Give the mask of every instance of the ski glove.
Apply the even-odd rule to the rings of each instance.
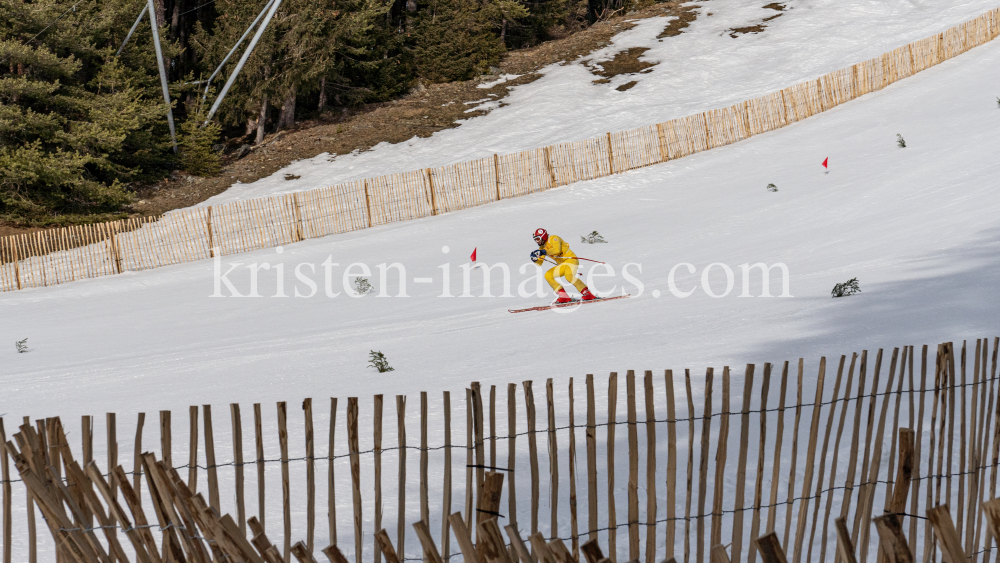
[[[545,255],[545,251],[541,249],[539,249],[531,252],[531,259],[532,261],[536,261],[540,260],[543,255]]]

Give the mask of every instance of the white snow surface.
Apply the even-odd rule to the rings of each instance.
[[[636,26],[613,37],[609,46],[568,64],[552,64],[540,70],[543,77],[527,85],[514,87],[498,109],[494,103],[480,109],[492,109],[488,115],[468,119],[458,127],[393,145],[383,142],[369,151],[333,156],[327,153],[296,162],[250,184],[236,183],[224,192],[199,205],[216,205],[231,201],[318,188],[367,177],[427,168],[597,136],[606,132],[634,128],[723,107],[795,84],[876,56],[913,41],[933,35],[996,7],[996,0],[881,0],[877,2],[834,0],[795,0],[781,3],[788,8],[777,18],[767,22],[764,33],[730,36],[728,29],[755,25],[780,12],[762,7],[769,1],[728,0],[690,3],[698,7],[698,17],[679,36],[660,39],[655,38],[674,17],[658,17],[636,20]],[[618,52],[634,47],[649,47],[640,60],[657,63],[648,74],[618,75],[608,84],[592,84],[598,77],[590,72],[584,62],[610,60]],[[614,88],[633,79],[639,84],[621,93]],[[284,180],[285,173],[301,177],[295,180]]]
[[[223,257],[223,272],[233,264],[284,263],[284,294],[310,293],[293,273],[299,263],[314,264],[317,296],[276,298],[276,272],[260,271],[259,298],[214,298],[212,260],[0,295],[4,318],[0,342],[28,337],[33,352],[6,357],[3,370],[11,414],[72,415],[129,406],[136,410],[187,404],[192,390],[220,401],[254,402],[274,391],[290,397],[305,396],[329,385],[340,395],[378,390],[388,382],[399,392],[460,387],[474,378],[498,382],[545,374],[568,376],[613,371],[623,366],[685,367],[839,354],[864,347],[923,343],[989,333],[998,328],[996,290],[1000,226],[997,148],[1000,42],[993,42],[885,89],[786,128],[675,161],[453,213],[306,241],[285,247]],[[529,235],[540,225],[565,238],[579,255],[608,262],[618,276],[593,281],[599,291],[638,290],[621,275],[625,263],[639,263],[628,271],[645,285],[643,293],[626,300],[589,305],[571,314],[540,313],[508,314],[507,309],[547,303],[552,297],[516,297],[518,285],[535,273],[519,274],[534,246]],[[508,263],[515,297],[481,297],[481,267],[473,271],[471,297],[442,298],[442,264],[449,264],[451,294],[462,294],[462,268],[474,247],[482,264]],[[761,298],[757,272],[751,297],[742,297],[741,263],[787,264],[792,297]],[[726,298],[710,298],[701,288],[685,299],[672,296],[667,279],[672,267],[687,261],[697,272],[676,268],[678,289],[700,288],[700,275],[710,263],[724,263],[734,271],[735,288]],[[353,299],[343,294],[342,275],[355,261],[368,265],[374,285],[392,295]],[[397,369],[387,376],[361,376],[370,349],[384,351]],[[382,285],[376,265],[398,262],[406,268],[408,297],[398,297],[397,271]],[[830,299],[831,286],[857,276],[864,293],[844,299]],[[249,268],[239,267],[228,277],[241,294],[249,293]],[[324,296],[322,261],[332,261],[334,299]],[[715,293],[725,291],[725,271],[716,265],[709,276]],[[582,245],[578,237],[597,229],[609,243]],[[492,295],[502,294],[500,269],[493,269]],[[781,293],[778,271],[772,273],[771,294]],[[908,148],[897,148],[895,134],[903,134]],[[830,157],[828,175],[819,163]]]
[[[0,343],[29,338],[30,353],[0,353],[1,411],[10,437],[21,416],[61,416],[77,449],[79,415],[98,415],[94,459],[105,460],[102,411],[118,413],[119,461],[129,468],[136,412],[147,412],[145,448],[158,452],[157,410],[174,411],[174,463],[186,462],[186,407],[193,404],[213,404],[219,463],[232,460],[225,403],[243,404],[244,453],[252,456],[251,403],[263,403],[268,459],[278,457],[273,402],[289,400],[291,457],[304,456],[299,400],[316,397],[318,443],[325,444],[327,397],[340,397],[337,454],[347,453],[343,430],[345,397],[362,398],[362,451],[371,447],[371,395],[386,394],[386,446],[395,445],[393,394],[409,395],[410,445],[417,444],[418,391],[430,392],[430,445],[441,445],[441,391],[452,392],[454,443],[465,444],[463,390],[473,380],[496,386],[503,406],[506,383],[534,380],[541,427],[544,423],[544,378],[554,378],[558,425],[566,424],[568,380],[575,377],[577,425],[583,420],[583,375],[596,374],[598,405],[603,405],[608,372],[653,369],[656,397],[663,397],[662,369],[693,369],[696,411],[701,413],[704,368],[733,366],[733,404],[738,406],[744,365],[806,358],[805,398],[811,398],[818,360],[858,351],[1000,335],[1000,201],[997,197],[1000,140],[1000,41],[995,41],[877,92],[783,129],[672,162],[441,216],[384,226],[226,258],[220,265],[284,264],[284,294],[310,291],[292,273],[299,263],[315,264],[317,296],[277,298],[275,269],[259,272],[259,298],[213,298],[213,262],[205,261],[0,295]],[[831,15],[833,3],[802,2],[762,35],[732,42],[734,51],[701,51],[718,64],[759,42],[763,58],[805,65],[819,40],[854,54],[813,63],[809,72],[824,72],[943,28],[982,10],[981,4],[961,3],[937,11],[930,3],[870,4],[867,18],[861,4],[839,2],[844,14],[829,25],[802,26],[787,39],[801,45],[786,52],[766,41],[811,9]],[[451,294],[462,292],[462,269],[474,247],[483,264],[509,263],[515,295],[532,245],[530,233],[540,225],[567,239],[579,255],[608,262],[617,275],[593,282],[602,292],[625,287],[634,297],[581,307],[569,313],[507,313],[506,309],[541,304],[552,297],[483,297],[479,269],[472,271],[472,297],[442,298],[442,264],[450,264]],[[517,103],[408,148],[383,148],[357,157],[359,170],[381,153],[383,166],[413,167],[397,158],[454,158],[445,148],[483,120],[500,118]],[[384,289],[376,264],[398,262],[406,266],[408,298],[397,297],[396,272],[390,271],[387,296],[344,296],[340,278],[354,261],[368,265],[376,288]],[[760,297],[760,281],[751,284],[751,297],[742,297],[741,263],[787,264],[792,297]],[[641,84],[612,103],[595,89],[573,98],[631,126],[661,118],[651,109],[635,112],[629,101]],[[695,103],[706,90],[657,90],[686,101],[678,115],[731,102],[792,81],[779,70],[769,78],[745,71],[760,82],[716,103]],[[352,547],[349,470],[340,458],[337,477],[340,544]],[[701,274],[714,262],[732,267],[735,287],[726,297],[712,298],[701,288]],[[281,546],[279,464],[268,467],[268,533]],[[720,2],[703,5],[718,15],[695,21],[695,33],[711,38],[740,19]],[[292,463],[294,541],[304,538],[304,463]],[[385,455],[386,528],[395,527],[396,457]],[[27,561],[23,502],[14,502],[14,560]],[[407,521],[417,521],[417,452],[410,452]],[[454,452],[455,510],[463,509],[464,451]],[[233,472],[220,468],[223,512],[233,512]],[[863,293],[832,300],[832,285],[857,276]],[[366,366],[370,349],[384,352],[395,371],[379,375]],[[365,531],[372,531],[372,473],[363,471]],[[430,498],[441,499],[441,452],[431,456]],[[673,266],[690,262],[696,271],[676,270],[676,286],[695,292],[688,298],[673,297],[667,280]],[[324,297],[322,262],[332,260],[336,298]],[[249,292],[249,270],[240,266],[228,277],[242,294]],[[717,294],[727,286],[723,267],[713,266],[706,279]],[[247,469],[247,515],[256,514],[255,476]],[[526,455],[517,462],[519,499],[527,498]],[[53,561],[50,538],[40,527],[40,561]],[[577,237],[596,229],[609,243],[583,246]],[[620,522],[625,518],[624,468],[617,481]],[[642,293],[620,275],[626,263],[639,263],[628,271],[644,285]],[[316,544],[326,544],[325,509],[320,507]],[[854,22],[872,41],[860,41],[838,22]],[[565,138],[570,124],[539,139],[538,144]],[[879,44],[874,29],[896,30],[896,39]],[[577,121],[581,138],[604,128]],[[419,558],[416,537],[409,534],[405,553]],[[732,427],[729,450],[732,464],[740,434]],[[432,500],[432,530],[440,529],[439,505]],[[501,294],[500,269],[493,269],[492,294]],[[497,142],[525,141],[499,129]],[[619,421],[624,418],[623,381],[619,381]],[[520,502],[521,528],[530,520],[526,503]],[[548,534],[548,507],[543,501],[542,530]],[[583,435],[577,431],[579,464],[583,465]],[[624,528],[619,533],[619,558],[627,546]],[[325,484],[320,477],[319,506],[325,507]],[[903,134],[908,148],[897,148],[895,134]],[[547,127],[523,118],[521,128]],[[770,293],[782,292],[776,271]],[[569,535],[565,517],[558,533]],[[830,157],[829,174],[819,164]],[[661,462],[656,482],[665,480]]]

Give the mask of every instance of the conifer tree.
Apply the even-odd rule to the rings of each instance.
[[[128,72],[114,59],[111,45],[113,22],[123,7],[97,0],[82,1],[74,6],[52,0],[30,2],[5,2],[0,5],[0,106],[0,217],[18,223],[44,224],[70,221],[82,214],[91,216],[88,220],[119,211],[131,198],[126,188],[131,181],[148,180],[164,172],[168,157],[162,96],[158,101],[144,86],[141,72]]]
[[[214,121],[206,123],[207,112],[204,104],[199,99],[191,102],[187,112],[187,119],[182,123],[179,142],[180,148],[180,165],[185,171],[198,176],[212,176],[218,174],[221,168],[220,158],[213,148],[220,135],[221,127]]]
[[[251,134],[261,127],[261,139],[269,107],[267,82],[275,49],[274,28],[269,26],[249,57],[215,117],[220,123],[230,125],[244,125],[246,135]],[[212,25],[206,26],[201,22],[197,22],[192,44],[203,67],[203,73],[207,78],[223,60],[266,5],[266,0],[217,0],[213,5],[217,14]],[[253,32],[239,45],[211,86],[218,90],[234,70],[241,55],[248,47]]]
[[[516,3],[525,10],[523,15],[505,20],[507,29],[502,33],[505,45],[514,48],[519,48],[531,46],[560,35],[560,28],[564,28],[571,17],[571,7],[580,2],[576,1],[552,0],[523,0]]]
[[[360,62],[354,69],[364,68],[366,54],[374,48],[373,36],[380,30],[379,24],[384,21],[390,6],[390,0],[284,0],[247,62],[219,112],[220,122],[227,125],[247,124],[247,134],[254,128],[258,132],[257,141],[262,139],[269,106],[282,108],[277,128],[287,127],[293,122],[299,98],[319,92],[327,86],[345,88],[343,76],[345,58]],[[208,68],[222,60],[264,6],[265,0],[250,3],[234,0],[217,0],[218,17],[212,30],[200,25],[194,39],[195,45]],[[227,64],[222,76],[217,79],[220,83],[232,72],[239,57],[235,54]]]
[[[335,55],[333,63],[321,80],[323,91],[320,109],[330,100],[339,106],[352,106],[367,103],[387,101],[405,93],[411,86],[415,77],[412,50],[407,44],[407,35],[402,26],[395,26],[387,19],[376,18],[367,33],[345,38],[344,48]]]
[[[414,53],[417,71],[420,76],[434,82],[440,82],[470,79],[476,75],[486,73],[491,65],[497,64],[505,50],[497,29],[506,14],[512,19],[526,15],[526,11],[517,1],[501,0],[488,6],[476,0],[427,0],[419,5],[412,33],[415,42]]]
[[[266,0],[159,0],[153,2],[175,118],[180,125],[180,155],[174,156],[166,122],[166,113],[147,15],[120,54],[115,54],[147,0],[12,0],[0,5],[0,218],[20,224],[46,224],[101,220],[122,214],[134,188],[160,180],[175,166],[200,175],[217,172],[220,158],[212,148],[219,136],[255,135],[259,143],[267,132],[291,126],[299,116],[333,106],[347,106],[386,101],[407,92],[417,76],[434,82],[470,79],[498,64],[507,47],[522,47],[561,35],[567,28],[578,25],[588,5],[582,0],[284,0],[215,116],[215,123],[203,128],[205,81],[264,8]],[[250,41],[244,41],[210,85],[207,96],[209,100],[229,77]],[[587,0],[622,9],[630,0]]]

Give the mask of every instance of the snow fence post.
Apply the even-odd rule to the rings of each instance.
[[[206,468],[209,492],[210,507],[221,513],[214,443],[214,435],[212,423],[211,409],[211,405],[203,405],[203,422],[206,457]]]
[[[261,403],[253,403],[254,413],[255,435],[257,477],[258,487],[258,518],[261,528],[264,529],[265,525],[265,495],[266,491],[265,482],[265,474],[261,407]]]
[[[376,394],[373,398],[373,444],[374,466],[374,528],[377,530],[382,530],[382,426],[384,398],[383,394]],[[375,563],[381,563],[382,554],[381,550],[376,549],[374,552],[374,559]]]
[[[242,445],[242,425],[241,420],[240,407],[238,403],[231,403],[230,407],[233,438],[233,446],[235,466],[235,497],[237,509],[237,518],[241,533],[246,534],[246,522],[244,496],[244,465]]]
[[[588,542],[597,541],[598,518],[597,495],[596,426],[595,392],[593,374],[587,374],[585,379],[587,408],[586,421],[586,435],[588,495]]]
[[[283,401],[277,403],[277,409],[280,453],[281,457],[282,481],[282,497],[284,532],[284,548],[283,553],[285,561],[290,561],[291,543],[290,491],[288,461],[289,463],[287,424],[287,403]]]
[[[609,532],[608,542],[609,552],[608,556],[613,563],[617,563],[617,526],[614,493],[615,478],[614,474],[615,462],[614,448],[615,440],[617,401],[618,397],[617,388],[617,372],[612,372],[609,377],[608,392],[608,399],[607,452],[607,474],[608,493],[607,498],[608,528]]]
[[[609,167],[609,175],[614,174],[615,172],[613,155],[611,134],[609,131],[606,135],[607,143],[607,152]]]
[[[451,512],[452,498],[452,459],[451,450],[452,446],[451,429],[451,403],[449,391],[443,391],[444,431],[444,465],[442,530],[440,555],[446,560],[450,560],[450,523],[448,517]]]
[[[335,433],[337,410],[337,398],[331,398],[331,410],[329,432],[328,457],[328,514],[329,536],[331,542],[334,547],[337,543],[336,514],[335,481],[334,463],[335,439]],[[329,556],[328,552],[324,549],[324,553]]]
[[[371,228],[373,224],[371,212],[370,196],[369,194],[368,179],[363,180],[365,200],[366,204],[367,220],[367,227]]]
[[[190,433],[189,448],[188,477],[188,487],[194,495],[197,491],[197,472],[198,468],[197,464],[198,448],[198,408],[195,404],[189,407],[189,429]]]
[[[309,554],[314,553],[315,517],[315,473],[314,450],[314,434],[312,404],[312,399],[308,398],[303,401],[302,407],[304,412],[307,481],[307,536],[306,547]]]
[[[498,154],[494,153],[493,157],[494,163],[495,184],[497,197],[497,201],[500,201],[502,199],[501,194],[501,187],[499,159]],[[428,173],[428,179],[430,179],[429,172]],[[433,190],[432,193],[433,196]]]
[[[548,429],[547,434],[550,471],[550,533],[553,538],[558,537],[558,486],[559,482],[558,465],[558,451],[556,435],[553,380],[549,377],[546,381],[546,402]]]
[[[633,369],[626,372],[626,396],[629,473],[627,490],[628,510],[628,517],[627,526],[629,542],[629,561],[637,560],[640,555],[640,546],[638,500],[638,449],[636,403],[635,374]]]
[[[437,215],[437,209],[435,192],[431,169],[427,168],[429,169],[425,169],[425,174],[427,181],[428,188],[430,195],[430,200],[432,211],[432,215]],[[497,182],[499,183],[499,179]]]
[[[212,220],[213,206],[209,206],[207,210],[206,223],[206,227],[207,231],[209,252],[210,258],[215,258],[214,245],[214,240],[212,228]]]
[[[655,563],[656,539],[656,517],[657,509],[655,481],[656,477],[656,451],[655,414],[653,394],[652,371],[647,369],[644,374],[644,404],[646,413],[647,463],[646,484],[647,504],[646,513],[647,523],[646,534],[645,559],[646,563]]]
[[[118,222],[107,224],[107,226],[109,237],[109,252],[115,266],[116,273],[121,274],[122,272],[120,253],[116,242],[115,233]]]
[[[547,146],[542,149],[544,156],[550,182],[550,189],[558,186],[558,184],[553,166],[551,160],[551,156],[550,147]]]
[[[676,490],[677,456],[676,415],[675,396],[672,370],[665,370],[665,383],[667,418],[667,428],[668,444],[666,478],[666,489],[667,493],[666,506],[666,560],[674,557],[674,551],[676,532]]]
[[[296,230],[297,242],[305,239],[303,232],[300,204],[298,193],[292,193],[294,215],[296,222]]]
[[[764,563],[787,563],[785,553],[776,535],[773,531],[754,540],[757,544],[757,548],[760,553]]]
[[[428,396],[426,390],[420,393],[420,448],[419,469],[420,473],[419,494],[421,521],[425,526],[429,526],[428,472],[429,470],[428,461],[428,431],[427,427],[428,411]],[[427,559],[425,554],[424,560],[426,563]]]
[[[406,397],[403,395],[396,395],[397,421],[397,435],[399,454],[399,469],[398,504],[397,543],[400,554],[404,554],[405,540],[405,505],[406,463],[406,436],[405,419]],[[360,519],[360,512],[356,515]],[[359,553],[358,561],[361,561]]]
[[[662,123],[657,123],[656,126],[658,137],[658,141],[660,156],[661,158],[660,163],[665,162],[669,160],[669,154],[667,144],[666,137]]]
[[[362,561],[363,547],[362,512],[360,484],[360,467],[358,439],[358,397],[349,397],[347,408],[347,424],[353,498],[354,522],[354,537],[356,557],[356,561]]]
[[[947,504],[943,504],[928,510],[927,515],[928,519],[933,527],[939,541],[939,545],[942,552],[942,559],[948,563],[957,563],[965,560],[966,556],[962,548],[961,541],[957,532]]]

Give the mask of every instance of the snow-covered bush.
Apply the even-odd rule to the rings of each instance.
[[[834,287],[831,293],[834,298],[853,295],[853,294],[861,292],[857,278],[855,277],[843,283],[837,283]]]
[[[897,134],[897,144],[899,148],[906,148],[906,144],[904,139],[903,138],[900,134]]]
[[[771,183],[769,183],[766,187],[767,190],[770,191],[774,192],[778,191],[778,189],[775,184]]]
[[[370,353],[370,362],[368,367],[373,367],[380,373],[390,372],[395,370],[389,364],[384,354],[380,351],[377,352],[373,350]]]
[[[585,236],[581,236],[581,242],[590,244],[599,243],[605,243],[607,242],[596,230],[589,234]]]
[[[24,353],[28,351],[27,338],[16,342],[15,345],[18,353]]]
[[[374,289],[367,278],[357,277],[354,282],[355,288],[357,292],[361,295],[365,295],[373,291]]]

